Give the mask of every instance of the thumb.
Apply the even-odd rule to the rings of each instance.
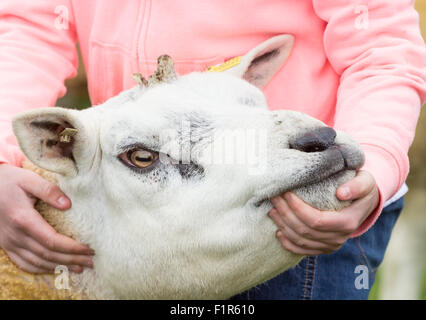
[[[25,191],[39,199],[58,209],[65,210],[71,207],[71,202],[69,198],[62,192],[58,186],[46,180],[35,173],[28,171],[25,175],[21,188]]]
[[[373,190],[376,184],[374,177],[368,172],[360,170],[355,177],[344,184],[337,189],[337,197],[341,200],[353,200],[361,198],[365,196]]]

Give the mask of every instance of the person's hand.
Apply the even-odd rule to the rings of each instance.
[[[71,207],[71,202],[56,185],[49,182],[31,171],[0,163],[0,246],[17,266],[25,271],[33,273],[51,273],[59,265],[67,265],[71,271],[79,273],[86,267],[93,267],[91,256],[95,253],[87,246],[79,243],[72,239],[58,233],[48,224],[34,208],[37,197],[57,209],[65,210]]]
[[[314,255],[331,253],[338,250],[358,228],[362,223],[378,205],[379,199],[378,191],[375,180],[371,174],[365,171],[359,171],[355,177],[337,189],[337,197],[341,200],[355,200],[351,205],[337,212],[320,211],[308,205],[293,193],[289,192],[285,193],[283,197],[279,195],[271,200],[274,207],[268,214],[279,228],[276,235],[280,240],[284,248],[293,253],[304,255]]]

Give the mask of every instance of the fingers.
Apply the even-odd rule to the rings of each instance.
[[[52,251],[44,247],[34,240],[28,237],[27,237],[24,242],[27,249],[32,252],[45,261],[54,263],[56,265],[62,265],[73,266],[72,271],[77,272],[83,269],[81,266],[93,268],[93,261],[89,256],[85,255],[64,254],[58,252]]]
[[[270,200],[276,209],[270,210],[269,215],[279,228],[277,235],[281,242],[284,248],[294,253],[308,255],[330,253],[338,250],[359,227],[377,205],[379,201],[379,197],[378,192],[374,178],[368,172],[360,171],[355,178],[345,184],[339,191],[340,197],[344,194],[349,199],[354,199],[351,205],[337,212],[329,212],[317,210],[306,203],[294,194],[290,192],[285,193],[283,197],[276,197]]]
[[[270,200],[276,210],[272,209],[269,216],[275,220],[279,227],[284,228],[282,227],[287,226],[293,229],[298,229],[302,233],[301,227],[302,228],[304,224],[300,222],[298,218],[294,215],[286,202],[282,197],[276,197]]]
[[[322,250],[323,253],[329,253],[336,250],[342,246],[346,240],[347,236],[343,233],[339,232],[323,232],[311,228],[298,219],[298,217],[288,205],[285,200],[280,197],[275,198],[271,200],[275,207],[275,208],[269,211],[269,215],[276,225],[280,228],[278,237],[282,236],[292,242],[296,245],[303,248],[310,248]]]
[[[296,254],[307,255],[329,254],[339,249],[347,240],[355,227],[350,220],[338,217],[339,213],[322,212],[306,204],[294,194],[286,193],[284,200],[281,196],[270,199],[275,208],[270,211],[269,215],[279,228],[279,230],[276,235],[285,249]],[[336,216],[339,219],[335,220]]]
[[[26,170],[25,175],[20,183],[20,187],[25,191],[39,199],[58,209],[64,210],[69,208],[71,206],[71,202],[67,196],[62,192],[58,186],[44,179],[35,173]]]
[[[28,262],[15,253],[10,251],[6,251],[7,254],[12,261],[21,269],[25,271],[30,273],[37,274],[49,273],[49,271],[47,270],[33,265]]]
[[[16,263],[20,266],[25,266],[28,270],[30,264],[32,267],[32,271],[35,267],[39,272],[43,271],[44,273],[53,271],[57,265],[65,265],[69,267],[71,271],[78,273],[82,272],[83,267],[93,268],[93,262],[90,255],[95,254],[88,246],[80,244],[74,240],[57,233],[50,225],[48,225],[34,209],[29,209],[23,218],[18,218],[14,217],[14,223],[15,229],[7,231],[9,241],[4,244],[5,248],[19,258]]]
[[[365,196],[371,192],[375,188],[376,184],[374,177],[366,171],[358,171],[357,175],[352,179],[338,188],[337,195],[340,200],[352,200],[359,199]]]
[[[343,216],[334,212],[328,212],[320,211],[312,207],[307,204],[293,193],[288,192],[284,195],[284,199],[278,196],[278,201],[281,203],[286,203],[288,210],[279,213],[291,212],[293,215],[288,214],[288,224],[300,234],[307,236],[311,235],[316,238],[321,237],[321,232],[327,233],[331,232],[337,235],[341,233],[350,233],[352,230],[352,221],[348,221],[347,215]],[[331,235],[327,234],[328,238]]]
[[[296,254],[303,255],[309,255],[307,256],[313,255],[317,255],[326,253],[325,251],[307,248],[303,248],[298,246],[286,238],[284,237],[279,237],[280,240],[283,247],[289,251]]]
[[[57,265],[57,264],[51,262],[43,259],[41,258],[29,251],[21,248],[17,248],[15,252],[18,256],[24,260],[29,264],[37,268],[41,269],[46,270],[46,273],[52,273],[55,269]]]
[[[36,210],[32,209],[30,214],[26,215],[26,220],[20,223],[22,231],[28,236],[36,241],[44,247],[52,251],[68,254],[87,255],[93,255],[94,251],[89,247],[59,233],[42,218]]]
[[[90,256],[65,254],[52,251],[44,247],[34,240],[23,234],[17,234],[4,248],[8,253],[13,252],[16,261],[13,261],[21,267],[24,266],[28,269],[23,269],[26,271],[31,270],[27,268],[31,266],[39,271],[36,273],[48,273],[54,271],[57,265],[65,265],[69,267],[71,271],[78,273],[82,272],[84,267],[93,268],[93,263]]]
[[[52,272],[57,265],[66,265],[71,271],[80,272],[86,267],[93,267],[91,256],[95,253],[89,247],[56,232],[41,216],[34,208],[34,200],[32,196],[39,198],[59,209],[66,209],[72,204],[66,198],[65,202],[58,201],[63,195],[59,188],[32,172],[19,168],[5,166],[0,168],[0,180],[7,183],[0,183],[0,245],[6,252],[13,262],[27,272],[40,273]]]
[[[27,272],[41,274],[46,274],[53,273],[59,264],[46,260],[34,254],[30,251],[18,247],[15,251],[6,251],[6,252],[10,258],[18,267]],[[71,271],[77,273],[81,273],[83,270],[82,266],[71,265],[67,266]]]
[[[285,249],[291,250],[290,244],[294,248],[298,247],[298,253],[302,254],[308,254],[306,255],[325,253],[331,253],[339,249],[343,245],[339,243],[330,244],[325,242],[323,242],[309,239],[302,237],[290,228],[284,227],[277,231],[276,235],[281,241]],[[308,251],[313,251],[309,253]]]
[[[10,233],[9,240],[4,249],[8,252],[12,252],[15,258],[14,262],[25,271],[32,272],[31,270],[35,270],[39,273],[48,273],[54,271],[57,265],[65,265],[69,267],[71,271],[78,273],[82,272],[84,267],[93,268],[93,262],[90,256],[94,254],[93,250],[87,246],[80,244],[74,240],[59,234],[54,231],[52,227],[45,222],[36,211],[32,212],[29,209],[28,219],[22,222],[20,218],[15,221],[17,229]],[[65,238],[65,246],[62,245]],[[71,246],[67,245],[71,242]],[[59,243],[56,242],[59,238]],[[56,250],[63,250],[61,252]]]
[[[379,195],[376,187],[374,187],[373,190],[375,192],[371,192],[364,197],[356,200],[349,206],[341,210],[337,213],[343,217],[353,218],[351,220],[356,220],[352,227],[353,228],[357,229],[377,206],[379,202]]]

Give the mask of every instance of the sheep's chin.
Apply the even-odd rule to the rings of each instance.
[[[333,175],[319,182],[295,189],[291,190],[307,203],[316,208],[323,211],[329,210],[333,211],[337,211],[349,205],[352,201],[342,201],[337,198],[336,193],[338,187],[355,177],[357,171],[353,170],[344,170]]]

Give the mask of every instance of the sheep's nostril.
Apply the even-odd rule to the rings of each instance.
[[[319,142],[312,142],[314,143],[309,143],[305,145],[299,147],[295,149],[308,153],[315,152],[320,152],[326,150],[328,147],[325,145]]]
[[[336,132],[332,128],[328,127],[322,127],[317,129],[310,131],[298,137],[292,142],[290,144],[290,148],[309,153],[312,152],[318,152],[323,151],[327,149],[334,144],[335,136],[336,138]]]

